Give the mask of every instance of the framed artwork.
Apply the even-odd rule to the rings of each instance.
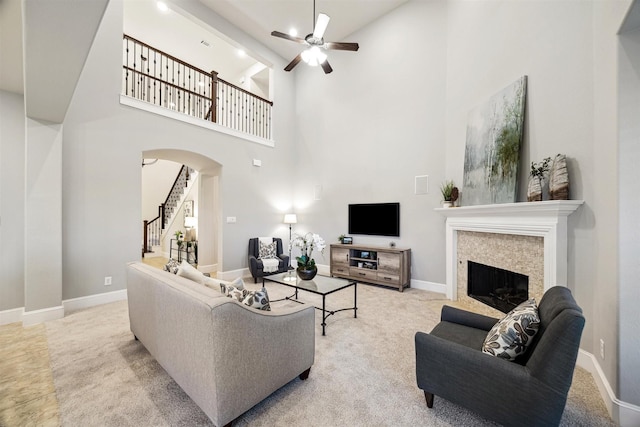
[[[184,217],[193,217],[194,215],[194,202],[193,200],[189,200],[184,202]]]
[[[488,204],[511,203],[516,201],[519,156],[523,135],[527,77],[524,76],[491,97],[487,102],[471,111],[468,120],[465,151],[463,186],[461,197],[461,206]]]

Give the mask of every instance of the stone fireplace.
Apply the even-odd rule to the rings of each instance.
[[[467,282],[468,260],[529,276],[529,298],[535,298],[538,302],[545,291],[554,285],[567,286],[567,217],[581,205],[584,201],[555,201],[531,202],[435,209],[446,217],[446,292],[447,298],[458,301],[478,311],[494,316],[500,317],[503,313],[467,296]]]

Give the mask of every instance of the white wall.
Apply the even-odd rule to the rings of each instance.
[[[77,87],[64,124],[65,131],[63,155],[64,170],[63,181],[64,277],[63,298],[67,299],[125,288],[124,267],[126,262],[140,258],[141,178],[140,160],[143,152],[158,149],[192,151],[221,163],[220,200],[223,216],[236,216],[237,224],[221,224],[224,258],[221,270],[233,270],[246,267],[248,238],[268,232],[284,237],[286,232],[281,217],[291,204],[290,172],[293,161],[293,80],[283,72],[277,73],[274,98],[277,109],[274,126],[275,149],[124,106],[118,103],[121,73],[122,2],[113,0],[109,4]],[[199,18],[207,21],[253,49],[271,57],[277,68],[284,68],[284,60],[275,56],[218,17],[198,2],[184,2],[183,7],[192,7]],[[113,285],[107,289],[103,284],[105,276],[113,276]],[[261,169],[251,165],[254,158],[263,160]],[[153,138],[148,137],[152,129]]]
[[[24,186],[25,158],[25,131],[24,100],[22,95],[0,91],[0,267],[0,311],[24,306],[24,238],[25,212],[24,208],[25,198]]]
[[[349,203],[400,202],[401,218],[401,238],[354,236],[354,242],[386,246],[392,239],[400,247],[410,247],[412,251],[412,280],[445,283],[444,258],[444,218],[432,210],[440,205],[440,183],[445,180],[445,151],[446,7],[445,2],[409,2],[360,31],[344,39],[361,44],[358,52],[329,52],[329,61],[335,71],[326,76],[320,67],[315,68],[299,65],[296,71],[298,132],[297,136],[296,211],[299,222],[293,230],[317,232],[332,244],[340,234],[347,234],[347,207]],[[418,175],[429,175],[429,195],[414,195],[414,177]],[[315,186],[321,186],[321,200],[314,200]],[[329,264],[329,250],[324,257],[315,261],[321,264]]]
[[[619,264],[620,268],[619,285],[619,318],[620,322],[619,341],[619,370],[625,373],[620,379],[619,393],[622,400],[640,406],[640,336],[637,331],[640,327],[640,315],[638,315],[637,303],[640,299],[640,287],[637,280],[640,275],[640,228],[638,219],[640,215],[640,175],[637,168],[640,163],[640,86],[640,30],[625,32],[620,37],[619,62],[620,66],[619,107],[619,161],[618,178],[619,188],[618,192],[619,202]]]
[[[164,160],[158,160],[156,163],[142,167],[142,220],[151,220],[158,216],[158,208],[165,200],[180,170],[182,165],[176,162]]]

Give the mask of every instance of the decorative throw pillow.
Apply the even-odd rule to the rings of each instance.
[[[540,320],[536,303],[534,299],[530,299],[522,303],[505,315],[489,332],[483,343],[482,350],[485,353],[512,361],[519,355],[524,353],[539,329]]]
[[[242,303],[249,291],[242,289],[236,288],[235,286],[231,285],[226,285],[223,292],[227,297],[235,299],[240,302]]]
[[[240,290],[245,290],[244,282],[243,281],[242,277],[239,277],[230,282],[220,282],[220,289],[223,294],[227,295],[227,287],[230,286]]]
[[[171,258],[163,268],[163,270],[174,274],[177,274],[178,269],[180,265],[181,264],[177,261],[172,259]]]
[[[183,260],[178,269],[176,274],[196,282],[200,284],[204,284],[204,277],[203,273],[199,271],[194,267],[185,261]]]
[[[259,241],[259,259],[277,258],[277,242],[273,242],[269,244],[265,244],[261,241]]]
[[[247,294],[242,302],[244,304],[251,307],[261,310],[270,311],[270,307],[269,298],[266,290],[264,287],[260,290],[254,291],[247,291]]]

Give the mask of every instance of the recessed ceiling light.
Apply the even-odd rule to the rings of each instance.
[[[297,29],[292,27],[289,31],[289,35],[293,37],[297,37],[298,33]]]
[[[169,8],[167,4],[161,1],[158,1],[157,3],[157,7],[161,12],[165,12],[165,13],[169,11]]]
[[[244,50],[240,49],[238,49],[237,53],[239,57],[244,57],[246,56],[246,52]]]

